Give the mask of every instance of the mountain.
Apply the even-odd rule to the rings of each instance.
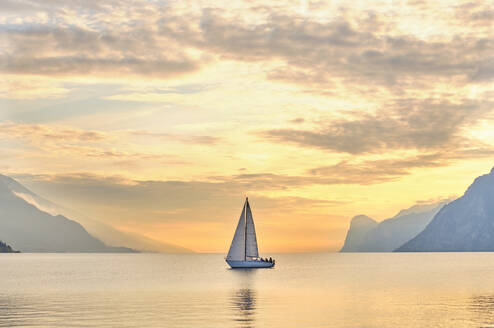
[[[23,252],[135,252],[134,250],[124,247],[110,247],[88,233],[80,224],[61,215],[53,215],[41,210],[17,194],[22,194],[34,197],[36,195],[11,178],[0,174],[0,239],[14,248]]]
[[[352,218],[349,229],[347,233],[344,245],[340,251],[341,252],[358,252],[360,247],[364,240],[367,233],[376,227],[378,224],[376,221],[369,217],[364,215],[359,215]]]
[[[494,251],[494,167],[490,173],[476,178],[466,191],[463,196],[443,207],[424,230],[415,237],[397,249],[398,252],[448,252],[487,251]]]
[[[17,188],[14,191],[16,195],[37,208],[54,216],[61,215],[72,219],[82,224],[88,233],[101,240],[106,244],[110,246],[126,245],[128,247],[142,251],[151,252],[178,253],[191,253],[194,252],[186,248],[156,240],[130,232],[124,232],[94,219],[90,218],[75,211],[52,202],[38,195],[19,185],[22,189]]]
[[[12,247],[1,241],[0,242],[0,253],[18,253],[18,251],[13,250]]]
[[[354,226],[354,221],[357,217],[353,219],[341,252],[391,252],[401,245],[415,236],[424,229],[438,211],[444,206],[445,202],[435,203],[437,204],[416,205],[401,211],[395,216],[379,223],[367,217],[365,217],[373,222],[362,227],[361,224]],[[355,234],[358,238],[353,237]]]

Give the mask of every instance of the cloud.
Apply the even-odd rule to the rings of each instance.
[[[12,76],[4,75],[0,81],[0,98],[13,99],[49,99],[62,98],[68,94],[69,90],[60,83],[49,79],[31,77],[27,78],[20,78],[17,76]]]
[[[27,57],[18,57],[14,58],[2,57],[0,61],[4,64],[0,66],[0,70],[6,73],[44,75],[54,76],[87,75],[109,77],[113,74],[132,75],[140,75],[152,78],[165,78],[188,72],[197,70],[199,66],[194,62],[187,60],[176,60],[164,58],[158,58],[146,59],[129,56],[124,55],[122,59],[102,58],[91,58],[79,56],[63,56],[39,58]]]
[[[394,181],[411,174],[416,169],[441,167],[446,162],[455,160],[454,156],[449,157],[439,153],[431,153],[384,159],[370,160],[345,160],[332,165],[314,168],[307,171],[305,175],[295,176],[267,173],[214,176],[198,180],[138,180],[116,175],[107,176],[88,173],[82,173],[47,175],[17,174],[12,175],[41,194],[49,195],[63,204],[67,203],[80,210],[86,210],[94,215],[107,218],[114,224],[123,223],[154,224],[170,222],[223,222],[231,219],[231,213],[237,213],[241,205],[242,199],[246,194],[255,201],[257,212],[273,215],[281,208],[291,216],[309,213],[308,220],[318,217],[329,210],[347,204],[340,199],[325,199],[289,196],[269,197],[264,194],[270,191],[295,190],[301,187],[341,184],[368,185]],[[490,149],[484,156],[492,156],[494,150]]]
[[[221,140],[221,138],[207,135],[184,135],[162,132],[154,132],[142,130],[120,130],[109,132],[105,132],[93,130],[80,129],[62,125],[31,124],[27,124],[7,122],[0,123],[0,134],[6,138],[23,140],[35,144],[40,145],[48,143],[55,143],[62,146],[67,145],[80,144],[84,145],[93,144],[102,144],[115,141],[117,139],[123,137],[157,138],[169,141],[174,141],[189,144],[214,145]],[[118,157],[122,155],[120,152],[113,150],[106,150],[103,152],[110,156]]]
[[[489,29],[491,23],[494,18],[494,10],[489,2],[469,2],[461,4],[455,7],[455,16],[458,24],[465,24],[473,26],[477,28],[484,28]]]
[[[335,164],[313,168],[308,170],[305,175],[283,175],[271,173],[242,174],[227,176],[217,176],[208,178],[214,182],[240,186],[239,190],[253,190],[257,191],[268,190],[289,190],[307,186],[322,185],[368,185],[394,181],[412,173],[413,169],[441,167],[448,165],[456,159],[472,156],[472,152],[467,150],[458,154],[448,155],[447,153],[437,152],[397,157],[390,157],[383,159],[357,159],[353,158],[340,161]],[[493,154],[494,148],[486,148],[482,151],[477,152],[475,157],[487,157]]]
[[[157,138],[170,141],[176,141],[189,144],[193,144],[212,145],[217,143],[222,139],[214,136],[202,135],[181,135],[169,133],[165,133],[144,131],[131,131],[130,134],[134,136],[141,137],[146,137]]]
[[[100,164],[108,161],[121,167],[134,168],[144,165],[149,162],[159,165],[179,166],[190,163],[177,156],[161,152],[143,152],[138,145],[134,146],[130,143],[129,136],[144,136],[159,137],[165,139],[189,144],[212,145],[220,139],[207,136],[193,136],[155,133],[143,131],[112,131],[106,132],[74,128],[70,126],[35,124],[0,123],[0,135],[4,141],[15,141],[25,145],[17,156],[23,159],[26,155],[33,157],[46,158],[47,154],[59,164],[70,162],[73,158],[77,158],[80,162],[84,160],[98,160]],[[63,153],[64,159],[59,158]],[[54,167],[53,162],[49,167]]]
[[[200,181],[136,181],[138,185],[171,184],[176,188],[187,185],[187,192],[193,192],[193,188],[210,190],[216,188],[241,193],[248,191],[257,192],[291,190],[308,186],[346,184],[367,185],[393,181],[409,174],[416,168],[431,168],[450,165],[456,160],[488,157],[494,154],[492,146],[478,142],[472,143],[457,136],[456,133],[461,125],[474,122],[484,109],[481,105],[474,103],[469,105],[433,103],[442,109],[438,115],[432,107],[425,110],[419,107],[394,107],[393,111],[401,109],[396,113],[392,112],[358,121],[338,122],[339,126],[332,129],[342,134],[325,138],[319,136],[312,139],[276,139],[279,141],[297,144],[304,147],[314,147],[349,153],[350,157],[330,165],[316,167],[298,175],[288,175],[275,172],[266,172],[248,173],[244,169],[241,174],[204,176]],[[55,125],[0,123],[0,135],[5,140],[15,140],[23,142],[30,146],[30,156],[35,156],[36,152],[32,147],[39,150],[39,156],[44,157],[46,153],[89,161],[98,160],[100,164],[115,163],[120,167],[135,168],[150,162],[158,165],[179,166],[191,163],[179,157],[164,153],[135,151],[140,147],[130,147],[128,142],[146,138],[157,138],[167,141],[201,145],[215,145],[223,139],[206,135],[185,135],[137,130],[126,130],[110,132],[87,130]],[[400,158],[395,155],[382,156],[378,160],[352,155],[364,152],[379,153],[390,150],[410,152]],[[80,178],[76,175],[79,180],[90,182],[101,177],[86,174]],[[264,131],[262,136],[270,139],[280,138],[280,134]],[[374,120],[384,120],[384,117],[390,121],[378,124]],[[119,177],[111,177],[121,183],[126,179]],[[73,176],[63,176],[68,182]],[[397,113],[405,113],[405,117],[400,117]],[[26,153],[22,152],[16,155],[22,157]],[[442,129],[441,124],[445,124],[446,128]],[[390,127],[388,132],[383,127]],[[345,142],[338,143],[339,138]],[[412,155],[414,150],[417,155]]]
[[[262,177],[224,177],[222,181],[171,181],[133,180],[118,176],[104,176],[86,173],[76,174],[40,175],[14,175],[19,179],[43,193],[53,195],[73,204],[81,204],[85,207],[96,208],[112,217],[118,212],[122,220],[135,221],[138,214],[141,221],[152,222],[160,222],[181,220],[190,221],[202,220],[207,221],[222,221],[226,219],[231,220],[226,213],[236,212],[237,207],[241,207],[242,198],[246,193],[256,199],[256,206],[259,211],[283,207],[290,211],[305,211],[310,207],[327,208],[342,203],[338,201],[312,199],[301,197],[267,197],[258,194],[264,185],[263,181],[252,184],[252,180],[262,180]],[[120,204],[127,204],[123,208]]]
[[[304,123],[305,121],[305,119],[300,117],[295,118],[288,121],[291,123],[300,124],[300,123]]]
[[[447,160],[441,153],[434,153],[430,154],[425,154],[394,159],[365,160],[358,162],[346,160],[333,165],[320,167],[309,170],[310,174],[321,177],[339,177],[341,182],[347,184],[372,184],[393,181],[410,174],[413,169],[439,167],[446,165]]]
[[[476,70],[470,74],[470,78],[472,81],[481,82],[486,82],[492,80],[494,77],[494,57],[488,57],[480,61]]]
[[[344,119],[336,119],[324,121],[317,124],[315,129],[309,130],[287,128],[273,129],[260,132],[262,138],[276,142],[292,143],[304,147],[313,147],[343,153],[358,154],[373,153],[401,149],[411,149],[432,150],[448,146],[461,140],[460,133],[462,128],[471,125],[488,113],[493,110],[493,106],[489,101],[464,100],[459,103],[454,103],[439,99],[427,99],[423,100],[407,99],[399,99],[390,104],[384,105],[374,114],[355,112],[355,117]]]
[[[3,0],[0,4],[0,10],[4,13],[18,14],[19,12],[26,13],[40,13],[63,12],[63,5],[67,5],[67,2],[62,0],[48,0],[44,1],[26,0]],[[82,12],[90,11],[93,10],[104,11],[108,12],[109,7],[100,1],[91,0],[79,1],[81,0],[70,1],[71,8],[80,10]],[[121,4],[121,1],[114,0],[114,4]]]
[[[38,124],[22,124],[3,122],[5,123],[0,123],[0,134],[7,138],[24,138],[39,142],[48,141],[58,141],[69,142],[73,141],[80,142],[99,142],[109,138],[106,134],[96,131],[86,130],[69,127],[57,126],[50,126]]]
[[[25,74],[54,76],[81,75],[102,76],[110,77],[117,73],[124,75],[139,75],[158,78],[165,78],[184,73],[195,71],[199,69],[201,60],[193,58],[184,52],[177,46],[164,48],[160,46],[160,40],[154,38],[149,31],[136,29],[129,33],[118,33],[112,30],[93,31],[88,28],[35,25],[0,26],[0,34],[7,50],[0,57],[0,71],[12,74]]]
[[[223,251],[231,240],[231,235],[241,210],[246,192],[253,207],[254,215],[258,218],[256,223],[263,236],[272,236],[263,243],[264,249],[274,247],[280,250],[311,249],[315,247],[327,249],[329,247],[327,234],[343,233],[346,228],[344,224],[335,223],[328,233],[329,222],[342,217],[329,214],[334,207],[343,204],[339,201],[291,196],[265,196],[251,190],[244,189],[243,185],[233,182],[132,180],[117,176],[106,176],[83,173],[75,174],[41,175],[13,175],[32,190],[51,199],[56,199],[59,204],[70,204],[70,207],[88,216],[100,218],[108,225],[132,232],[138,232],[156,239],[177,243],[181,242],[188,247],[212,251]],[[286,240],[292,241],[287,244]]]
[[[317,86],[318,90],[326,92],[331,89],[335,81],[361,85],[380,85],[389,89],[402,91],[405,86],[409,88],[423,88],[431,83],[431,79],[436,83],[441,79],[447,78],[449,83],[454,78],[464,84],[479,71],[484,61],[489,61],[487,47],[492,54],[492,44],[484,42],[483,36],[474,37],[457,35],[452,38],[435,39],[429,40],[411,34],[383,33],[392,29],[394,22],[384,23],[377,19],[370,18],[352,19],[342,15],[330,21],[323,22],[306,18],[293,13],[278,13],[271,10],[265,19],[256,24],[247,24],[236,17],[228,18],[218,10],[204,10],[201,19],[199,36],[192,38],[201,47],[224,57],[242,61],[265,61],[269,60],[281,62],[280,68],[267,73],[269,77],[296,83],[307,86],[312,85]]]
[[[411,88],[423,88],[440,79],[456,79],[456,83],[492,79],[492,74],[480,74],[488,64],[494,46],[484,34],[457,34],[452,30],[441,38],[420,36],[399,28],[400,18],[406,18],[407,10],[393,13],[398,17],[390,17],[376,11],[370,12],[364,8],[350,10],[343,6],[336,11],[329,6],[317,9],[322,13],[327,11],[331,18],[323,20],[316,16],[302,15],[297,6],[283,5],[269,7],[254,3],[244,6],[241,17],[221,3],[212,9],[202,5],[185,7],[172,3],[137,2],[132,5],[107,4],[51,1],[46,6],[30,2],[3,4],[11,10],[25,11],[31,6],[33,18],[28,22],[0,25],[3,47],[0,70],[11,73],[49,75],[86,75],[111,77],[133,75],[167,79],[176,75],[196,71],[216,58],[248,62],[259,61],[277,63],[278,67],[266,73],[269,78],[297,83],[307,87],[311,85],[322,92],[328,92],[336,82],[382,86],[391,90],[402,90],[405,86]],[[487,26],[490,13],[477,9],[466,12],[462,20],[481,21]],[[445,25],[455,24],[456,16],[444,13],[439,17]],[[43,13],[60,22],[52,25],[52,20],[40,20],[35,13]],[[77,20],[78,24],[70,23],[78,12],[86,13]],[[415,10],[413,5],[406,5],[409,11]]]

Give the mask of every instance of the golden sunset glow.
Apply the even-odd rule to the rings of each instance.
[[[246,194],[250,199],[260,245],[265,252],[332,251],[340,249],[352,215],[366,214],[380,221],[396,214],[400,209],[461,195],[476,176],[489,172],[494,165],[494,121],[492,99],[494,87],[492,4],[488,2],[356,1],[317,2],[208,1],[76,2],[43,1],[29,5],[9,0],[0,4],[0,173],[12,176],[46,199],[116,229],[199,252],[227,252]]]

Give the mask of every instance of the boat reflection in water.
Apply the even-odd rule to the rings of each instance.
[[[231,300],[232,308],[235,312],[233,320],[238,324],[238,327],[247,328],[254,327],[255,319],[256,302],[255,291],[249,288],[243,288],[238,290],[232,295]]]
[[[258,307],[257,303],[256,278],[257,274],[256,270],[246,269],[228,270],[232,275],[235,288],[231,291],[230,298],[230,308],[233,312],[231,317],[235,327],[247,328],[251,328],[255,327],[256,312]]]

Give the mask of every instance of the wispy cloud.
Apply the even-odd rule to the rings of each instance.
[[[305,147],[314,147],[331,151],[355,154],[372,153],[396,149],[415,149],[428,150],[449,147],[453,142],[457,143],[461,141],[460,133],[462,128],[471,125],[494,109],[493,104],[488,101],[464,100],[459,103],[454,103],[441,99],[416,100],[412,99],[401,99],[389,104],[385,104],[375,113],[371,114],[355,111],[355,116],[347,119],[331,120],[319,122],[314,130],[286,128],[274,129],[261,132],[261,137],[278,142],[284,142],[296,144]]]
[[[261,191],[265,190],[264,186],[266,175],[224,177],[213,180],[181,181],[134,180],[119,176],[104,176],[87,173],[74,173],[76,174],[46,175],[19,174],[15,176],[29,184],[51,193],[58,193],[65,191],[67,196],[87,205],[91,204],[104,210],[120,212],[118,204],[125,203],[136,211],[140,211],[142,220],[162,222],[166,221],[187,220],[224,221],[224,211],[238,208],[238,199],[247,192],[254,196],[258,202],[260,211],[264,208],[275,208],[282,206],[290,210],[305,211],[308,205],[325,208],[341,204],[341,201],[310,199],[302,197],[268,197],[257,194]],[[281,184],[293,185],[296,178],[279,177],[278,188]],[[137,214],[129,213],[122,216],[122,220],[130,220]],[[212,201],[217,205],[216,214],[210,212]],[[277,176],[273,175],[270,180],[274,180]]]
[[[9,99],[54,99],[64,97],[69,93],[69,89],[65,87],[59,81],[55,81],[51,79],[29,76],[31,77],[22,77],[4,74],[0,82],[0,98]]]
[[[311,174],[323,178],[329,178],[338,179],[340,183],[347,184],[372,184],[386,182],[396,180],[410,174],[414,169],[438,167],[446,165],[446,160],[440,153],[432,153],[402,158],[390,159],[386,159],[355,161],[346,160],[333,165],[315,168],[308,171]]]
[[[81,129],[58,125],[34,124],[25,124],[6,122],[0,124],[0,135],[5,142],[10,140],[27,147],[11,157],[22,157],[28,156],[43,158],[47,156],[58,158],[56,163],[66,163],[73,158],[99,162],[101,165],[106,162],[110,162],[126,168],[139,167],[150,162],[156,165],[179,166],[191,163],[177,155],[159,149],[143,151],[141,146],[150,140],[138,140],[144,138],[159,139],[164,142],[181,143],[190,145],[213,146],[222,139],[205,135],[179,135],[179,134],[129,130],[103,131]],[[140,141],[133,145],[132,141]],[[63,159],[59,158],[63,154]]]
[[[48,141],[58,141],[69,142],[73,141],[82,142],[99,142],[109,137],[103,132],[79,129],[70,127],[60,126],[50,126],[38,124],[29,124],[7,123],[5,122],[0,124],[0,132],[4,137],[15,138],[24,138],[39,142]]]
[[[157,138],[170,141],[177,141],[189,144],[214,144],[220,141],[222,139],[214,136],[202,135],[181,135],[170,133],[157,132],[143,131],[131,131],[130,134],[134,136],[141,137],[146,137]]]

